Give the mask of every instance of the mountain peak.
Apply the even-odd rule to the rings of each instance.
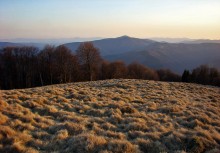
[[[120,37],[117,38],[132,38],[128,36],[126,36],[128,35],[124,35]]]

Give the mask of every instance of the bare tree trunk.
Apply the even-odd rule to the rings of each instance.
[[[43,81],[41,73],[39,74],[40,76],[41,86],[43,86]]]
[[[53,83],[52,78],[52,74],[50,72],[50,82],[51,86]]]
[[[90,73],[90,81],[92,81],[93,80],[92,73]]]

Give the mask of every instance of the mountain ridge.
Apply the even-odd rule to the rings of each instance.
[[[130,37],[125,35],[120,37],[114,38],[108,38],[97,40],[91,41],[95,47],[99,48],[101,56],[105,59],[110,61],[123,60],[127,65],[135,61],[155,69],[159,69],[163,68],[170,69],[175,72],[181,74],[185,68],[190,70],[201,65],[207,64],[208,65],[220,69],[220,43],[218,43],[218,40],[194,40],[190,42],[192,43],[187,42],[173,43],[164,42],[160,42],[149,39],[145,39]],[[45,44],[29,43],[22,43],[0,42],[0,48],[8,46],[32,46],[39,47],[41,50]],[[72,43],[68,43],[62,44],[69,48],[74,53],[78,47],[82,42],[74,42]]]
[[[220,70],[220,65],[218,61],[220,58],[220,43],[213,42],[193,43],[185,43],[183,42],[179,43],[175,43],[159,42],[148,39],[133,38],[128,36],[121,36],[121,37],[105,39],[94,41],[92,41],[95,47],[99,48],[100,52],[104,59],[112,61],[121,60],[128,64],[135,62],[135,61],[155,69],[168,68],[175,72],[180,74],[186,69],[190,70],[200,65],[206,64],[210,66],[216,67]],[[74,52],[77,48],[80,43],[67,43],[69,44],[63,44]]]
[[[106,55],[110,55],[115,54],[132,51],[138,51],[145,48],[146,47],[150,44],[155,42],[157,42],[149,39],[146,39],[134,38],[124,35],[126,36],[123,36],[115,38],[107,38],[99,40],[91,41],[97,48],[99,48],[101,55],[105,56]],[[73,51],[74,51],[77,49],[81,42],[76,42],[72,43],[62,44],[64,45]]]
[[[46,44],[47,43],[33,43],[29,42],[25,43],[26,42],[21,43],[11,42],[0,42],[0,49],[7,47],[18,47],[27,46],[31,46],[36,47],[41,50],[42,49],[43,49]]]

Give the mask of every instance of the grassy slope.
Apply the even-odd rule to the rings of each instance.
[[[0,152],[86,152],[100,152],[104,153],[117,152],[169,152],[202,152],[207,151],[216,152],[220,151],[220,89],[218,88],[192,84],[156,82],[152,81],[130,80],[108,80],[106,81],[89,82],[58,85],[29,89],[2,91],[2,99],[0,103]]]

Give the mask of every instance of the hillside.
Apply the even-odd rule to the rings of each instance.
[[[161,68],[169,69],[175,72],[175,73],[182,74],[185,69],[191,70],[201,65],[209,65],[210,67],[214,67],[220,70],[220,45],[219,40],[199,40],[183,41],[183,43],[175,43],[159,42],[149,39],[145,39],[135,38],[127,36],[123,36],[115,38],[109,38],[97,40],[92,41],[95,47],[99,48],[100,53],[102,57],[106,60],[112,61],[121,60],[128,64],[134,62],[138,62],[144,65],[154,69],[163,69]],[[0,50],[7,46],[33,46],[37,47],[41,50],[45,45],[45,43],[20,43],[0,42]],[[75,53],[81,42],[74,42],[70,43],[62,44]],[[65,39],[62,41],[70,41],[71,39]],[[170,40],[175,40],[174,38]]]
[[[218,40],[198,40],[188,42],[184,43],[176,43],[158,42],[148,39],[144,39],[134,38],[126,36],[121,36],[123,37],[105,39],[93,41],[94,46],[100,49],[100,52],[104,59],[112,61],[121,60],[128,64],[129,64],[135,61],[139,62],[145,65],[155,69],[167,68],[177,73],[182,74],[185,68],[190,70],[201,65],[208,65],[220,69],[219,58],[220,60],[220,44]],[[75,52],[78,47],[80,43],[69,43],[64,45],[70,49]]]
[[[0,49],[7,47],[18,47],[27,46],[31,46],[41,49],[43,49],[46,44],[47,43],[23,43],[25,42],[20,43],[6,42],[0,42]]]
[[[56,85],[36,88],[15,90],[1,91],[2,99],[0,102],[0,152],[81,152],[79,153],[90,152],[112,153],[159,152],[204,152],[215,153],[220,152],[220,88],[193,84],[156,82],[154,81],[132,80],[108,80],[104,81],[99,81]]]
[[[172,43],[174,44],[168,43],[155,43],[148,46],[148,47],[141,51],[135,52],[128,52],[121,54],[112,55],[106,56],[104,58],[111,61],[119,60],[123,60],[124,61],[128,64],[134,62],[132,61],[137,61],[145,65],[155,69],[166,68],[168,68],[177,73],[182,74],[185,68],[186,69],[192,70],[194,68],[199,66],[200,65],[209,65],[216,68],[220,69],[219,58],[220,60],[220,43],[210,43],[194,44]]]
[[[100,49],[100,52],[102,56],[118,54],[124,53],[132,51],[133,52],[139,51],[144,49],[151,44],[157,42],[152,40],[146,39],[133,38],[128,36],[120,36],[122,37],[113,38],[109,38],[98,40],[92,41],[94,45],[95,46]],[[76,51],[81,42],[72,42],[74,43],[70,43],[64,44],[64,45],[73,51]]]
[[[186,40],[181,42],[184,43],[189,43],[193,44],[194,42],[194,44],[205,43],[220,43],[220,40],[215,40],[203,39],[200,39],[196,40],[190,40],[192,41],[188,40],[189,41]]]

